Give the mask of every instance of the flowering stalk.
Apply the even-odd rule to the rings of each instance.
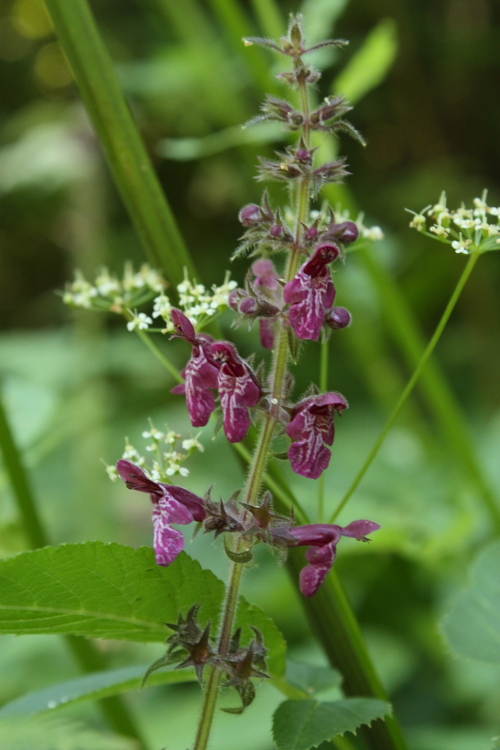
[[[283,404],[286,378],[290,354],[289,333],[283,320],[279,320],[276,327],[275,334],[277,340],[274,352],[269,389],[271,394],[271,407],[264,417],[244,491],[244,506],[256,506],[276,426],[279,422],[279,414]],[[297,183],[296,192],[297,216],[295,230],[295,245],[290,252],[284,278],[286,299],[286,289],[293,283],[299,266],[304,228],[310,211],[311,177],[307,174]],[[326,555],[312,552],[317,546],[310,547],[312,554],[308,557],[310,564],[301,572],[301,589],[306,592],[310,590],[314,593],[322,583],[335,558],[335,542],[339,540],[342,532],[335,530],[333,536],[325,526],[321,541],[330,552]],[[302,71],[302,33],[298,21],[291,21],[288,40],[281,40],[295,48],[288,50],[294,60],[294,67],[301,100],[304,123],[301,142],[304,152],[310,148],[310,112],[306,77]],[[222,658],[226,657],[230,634],[233,628],[237,602],[242,575],[242,564],[234,562],[225,605],[218,653]],[[204,702],[194,750],[206,750],[216,703],[216,696],[220,686],[221,672],[214,667],[206,688]],[[303,526],[287,531],[301,544],[318,544],[319,535],[313,538],[308,532],[309,527]],[[366,523],[370,526],[363,526],[360,536],[378,528],[377,524]],[[330,442],[333,442],[333,422],[331,422],[332,437]],[[321,476],[322,470],[318,470],[317,476]],[[294,459],[290,458],[295,471]],[[308,476],[317,477],[314,472]]]
[[[359,228],[350,220],[337,221],[330,207],[311,215],[310,203],[325,183],[341,181],[347,174],[344,159],[316,166],[316,149],[311,146],[311,132],[348,133],[362,143],[362,138],[344,116],[350,108],[341,97],[328,97],[320,107],[312,111],[307,90],[321,75],[302,58],[320,46],[343,46],[344,42],[330,40],[306,49],[300,18],[292,17],[287,35],[278,44],[266,39],[248,39],[247,44],[260,44],[292,59],[293,70],[277,76],[300,91],[301,109],[296,109],[287,101],[268,96],[256,121],[277,120],[293,131],[299,131],[298,143],[277,153],[278,159],[260,159],[259,179],[272,179],[288,184],[295,210],[285,221],[279,208],[273,208],[265,191],[260,207],[254,203],[241,209],[240,218],[245,230],[237,255],[250,251],[256,257],[242,289],[227,280],[207,297],[204,287],[187,279],[177,286],[179,306],[174,308],[159,279],[152,278],[147,268],[120,281],[103,273],[93,286],[79,279],[65,291],[66,302],[96,309],[108,309],[125,317],[128,330],[137,332],[152,346],[149,336],[154,317],[162,318],[166,326],[159,331],[181,339],[191,348],[189,359],[173,392],[184,395],[193,427],[205,426],[213,413],[219,411],[228,442],[237,445],[246,438],[253,419],[261,423],[244,490],[225,503],[212,501],[209,490],[203,499],[170,482],[173,475],[186,476],[182,455],[172,449],[162,455],[159,447],[164,438],[151,426],[155,457],[152,467],[129,445],[116,470],[130,489],[150,494],[156,562],[168,567],[184,548],[184,536],[175,526],[197,522],[207,532],[225,535],[226,551],[233,563],[217,644],[211,637],[209,623],[203,630],[196,621],[198,605],[171,627],[175,631],[165,656],[147,672],[182,659],[181,665],[193,664],[205,691],[204,703],[194,750],[206,750],[220,686],[234,686],[241,698],[243,710],[254,698],[253,678],[266,678],[265,661],[266,650],[260,632],[245,649],[239,646],[239,631],[233,632],[244,564],[251,560],[253,544],[261,542],[286,550],[306,545],[306,564],[300,574],[300,591],[311,599],[323,585],[336,558],[338,544],[344,536],[367,542],[367,535],[380,527],[375,521],[357,520],[347,526],[307,523],[297,525],[294,517],[276,514],[271,493],[262,491],[268,459],[275,449],[274,441],[291,439],[286,455],[294,472],[310,479],[319,479],[330,464],[335,415],[348,408],[347,400],[337,392],[321,392],[312,384],[299,401],[292,401],[293,380],[288,368],[291,361],[297,362],[300,341],[317,341],[350,324],[350,313],[334,304],[337,294],[330,266],[344,256],[345,247],[357,239]],[[201,330],[206,321],[228,303],[238,314],[238,321],[259,322],[261,344],[273,352],[269,378],[263,376],[263,365],[254,371],[252,362],[243,359],[232,342],[217,340]],[[287,253],[281,277],[270,256]],[[154,299],[152,313],[138,312],[139,305]],[[206,667],[209,676],[204,684],[202,676]]]

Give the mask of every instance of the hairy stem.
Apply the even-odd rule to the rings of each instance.
[[[160,185],[128,105],[123,95],[110,57],[100,35],[87,0],[44,0],[50,15],[59,41],[70,64],[84,104],[104,149],[112,174],[150,261],[163,269],[166,277],[175,285],[183,281],[185,268],[194,277],[194,266],[180,234],[175,218]]]
[[[223,619],[219,640],[218,654],[223,660],[227,655],[236,616],[239,593],[243,571],[243,565],[233,561],[230,581],[227,590]],[[208,744],[221,680],[224,671],[215,665],[211,671],[207,682],[200,720],[193,750],[205,750]]]
[[[271,374],[271,409],[264,417],[250,467],[243,495],[245,504],[255,505],[262,485],[271,447],[272,440],[278,421],[280,406],[283,398],[289,354],[289,346],[288,331],[281,322],[277,331]],[[243,568],[242,564],[234,561],[224,609],[223,620],[219,643],[219,656],[224,660],[232,633]],[[219,688],[223,671],[214,666],[207,683],[201,717],[198,729],[194,750],[205,750],[208,742]],[[291,281],[299,265],[300,255],[299,249],[303,223],[308,215],[309,207],[309,190],[308,179],[306,178],[298,185],[298,212],[296,234],[296,246],[290,255],[285,274],[285,282]]]

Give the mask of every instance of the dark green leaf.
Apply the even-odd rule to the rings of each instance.
[[[278,750],[307,750],[346,732],[355,732],[361,725],[368,724],[390,713],[390,705],[380,700],[367,698],[350,698],[334,702],[322,703],[314,701],[285,701],[279,706],[274,715],[273,722],[273,734]]]
[[[342,678],[339,672],[327,666],[316,666],[295,662],[287,662],[286,675],[287,681],[292,685],[311,695],[340,685]]]
[[[200,616],[203,623],[211,619],[214,630],[219,620],[225,595],[225,585],[210,571],[204,569],[183,552],[169,568],[156,565],[153,549],[147,548],[134,549],[120,545],[88,542],[45,548],[21,554],[0,563],[0,633],[26,634],[41,633],[64,633],[96,638],[149,642],[164,642],[168,634],[165,622],[176,622],[180,613],[186,614],[195,603],[200,604]],[[262,631],[266,647],[269,651],[269,668],[273,675],[280,676],[284,670],[285,641],[275,625],[260,609],[241,599],[238,611],[238,625],[252,625]],[[254,633],[246,627],[249,641]]]

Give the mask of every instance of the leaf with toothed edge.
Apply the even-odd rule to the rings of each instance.
[[[321,703],[313,700],[295,701],[289,700],[282,703],[274,713],[273,722],[273,736],[278,750],[307,750],[346,732],[354,733],[362,725],[368,725],[376,719],[380,719],[391,712],[391,708],[389,704],[381,700],[369,698],[348,698],[338,701]]]
[[[199,603],[202,622],[211,621],[214,629],[219,621],[225,596],[225,584],[184,552],[168,567],[157,566],[152,548],[135,549],[112,543],[88,542],[81,544],[69,544],[26,552],[0,562],[0,633],[21,634],[72,634],[91,638],[114,639],[141,642],[164,642],[169,633],[164,623],[176,621],[180,612],[185,615],[194,604]],[[270,618],[258,608],[240,598],[236,626],[245,626],[244,637],[250,640],[254,635],[249,626],[257,627],[262,632],[269,655],[268,663],[271,676],[281,676],[284,671],[286,646],[283,637]]]

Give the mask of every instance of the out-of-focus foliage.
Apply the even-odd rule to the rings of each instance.
[[[91,278],[102,263],[120,272],[126,259],[141,263],[145,258],[115,189],[40,0],[5,0],[0,10],[0,373],[2,390],[51,540],[56,543],[98,539],[136,546],[151,543],[149,504],[108,481],[99,459],[112,463],[121,455],[124,435],[136,442],[149,417],[186,435],[192,433],[181,399],[168,393],[174,383],[136,338],[115,321],[65,309],[56,293],[78,266]],[[371,249],[425,335],[430,334],[460,272],[462,258],[410,231],[405,207],[419,210],[447,190],[450,206],[469,201],[488,186],[490,205],[500,204],[500,107],[495,86],[500,77],[500,7],[492,0],[402,0],[334,2],[307,0],[303,10],[314,37],[333,35],[351,40],[347,51],[323,54],[322,65],[331,62],[317,93],[325,97],[347,80],[357,101],[350,119],[369,141],[366,150],[341,140],[353,175],[337,196],[384,228],[386,239]],[[346,545],[336,564],[357,610],[376,662],[416,750],[489,750],[498,732],[498,667],[452,658],[438,625],[467,581],[466,570],[492,533],[477,485],[466,475],[433,410],[419,392],[386,442],[378,459],[340,521],[372,517],[384,526],[373,545]],[[135,1],[104,0],[91,5],[171,205],[205,283],[220,283],[241,231],[236,214],[243,203],[260,199],[254,179],[256,154],[273,154],[267,130],[240,131],[239,126],[256,114],[264,91],[281,95],[274,62],[261,49],[244,49],[240,36],[283,34],[288,12],[298,10],[298,3]],[[355,313],[353,326],[336,337],[331,352],[331,386],[347,396],[351,407],[338,426],[332,466],[326,480],[326,498],[333,508],[362,462],[411,371],[396,334],[400,324],[368,265],[353,253],[335,277],[340,301]],[[468,421],[480,465],[497,496],[500,488],[499,296],[500,270],[496,253],[482,257],[438,348],[437,359]],[[264,552],[246,580],[245,595],[272,616],[285,635],[294,659],[325,664],[282,569]],[[2,702],[79,674],[56,640],[38,636],[6,640],[0,659]],[[163,687],[133,694],[132,700],[151,748],[162,742],[165,714],[171,715],[171,747],[188,746],[198,711],[199,689],[188,685],[178,689]],[[201,495],[212,482],[225,498],[240,486],[241,466],[222,440],[211,441],[210,426],[201,434],[207,450],[193,462],[187,486]],[[234,721],[238,721],[246,750],[271,748],[271,714],[281,697],[266,685],[244,718],[221,717],[213,747],[234,750]],[[4,472],[0,474],[0,548],[3,558],[27,548]],[[158,658],[158,646],[106,645],[111,668]],[[198,536],[187,550],[222,578],[227,574],[224,557],[208,538]],[[297,379],[297,390],[305,389],[320,360],[317,348],[310,346]],[[93,708],[68,708],[69,719],[99,728],[101,719]],[[314,507],[310,484],[288,472],[292,492]],[[257,332],[237,329],[238,346],[247,355],[257,346]],[[187,348],[179,341],[168,343],[177,367],[185,365]],[[0,739],[7,748],[21,746],[10,726],[0,724]],[[98,735],[95,747],[129,747]],[[242,281],[244,261],[233,265],[232,276]],[[265,8],[278,12],[278,29]]]

